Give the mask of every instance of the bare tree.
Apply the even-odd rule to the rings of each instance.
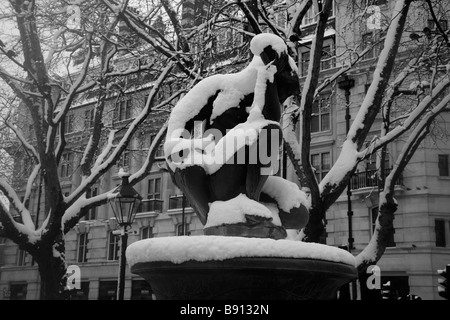
[[[350,27],[367,22],[367,6],[354,1],[339,2],[340,10],[347,4],[348,30],[343,31],[352,34],[350,41],[338,32],[337,37],[342,37],[343,42],[348,41],[347,46],[341,53],[342,66],[332,77],[320,78],[320,65],[323,58],[323,43],[332,1],[306,1],[287,1],[284,5],[289,20],[288,28],[280,29],[268,18],[264,18],[264,24],[284,38],[293,49],[294,54],[300,55],[301,21],[313,6],[317,13],[314,35],[309,45],[310,53],[308,69],[298,101],[287,108],[284,117],[284,139],[287,152],[302,185],[310,190],[312,204],[310,221],[304,231],[304,241],[318,242],[324,231],[324,223],[326,212],[346,189],[352,176],[361,162],[378,152],[382,155],[378,167],[380,212],[376,222],[376,229],[369,244],[357,258],[359,272],[363,273],[369,265],[374,264],[381,258],[393,232],[393,221],[397,206],[395,198],[395,184],[417,149],[436,124],[436,119],[448,110],[449,95],[448,56],[448,32],[439,26],[433,34],[426,29],[418,34],[417,27],[422,25],[414,13],[438,11],[441,16],[449,9],[431,1],[417,4],[409,0],[392,1],[389,12],[392,16],[380,16],[382,35],[378,41],[364,48],[356,39]],[[357,69],[363,57],[375,46],[383,46],[374,69],[373,79],[350,127],[339,157],[327,175],[320,182],[316,178],[310,161],[311,139],[311,119],[313,102],[324,88],[331,86],[341,77]],[[404,139],[405,143],[389,174],[385,176],[383,166],[387,145],[397,139]],[[368,133],[378,126],[376,119],[380,115],[382,119],[379,138],[373,139]],[[405,102],[408,97],[403,89],[408,83],[412,87],[407,94],[413,94],[415,103]],[[268,10],[263,2],[256,2],[260,15],[264,16]],[[438,26],[437,14],[432,14]],[[255,15],[247,14],[249,20]],[[298,130],[301,136],[297,140]],[[261,24],[261,19],[254,22]],[[402,109],[401,105],[408,106]]]
[[[445,111],[450,80],[441,60],[443,44],[447,41],[443,33],[431,36],[436,46],[424,46],[438,54],[411,59],[395,74],[394,62],[408,58],[400,51],[412,0],[397,0],[387,24],[383,50],[380,54],[372,83],[344,142],[341,155],[328,175],[320,182],[316,180],[310,159],[312,105],[319,92],[356,67],[360,59],[369,50],[348,50],[346,64],[334,75],[326,79],[320,79],[320,66],[328,17],[332,6],[332,0],[276,1],[239,1],[228,3],[212,1],[202,20],[189,25],[180,25],[181,2],[142,0],[138,10],[131,8],[128,1],[100,0],[82,0],[69,9],[75,10],[68,16],[65,2],[10,0],[2,16],[3,21],[9,20],[18,31],[18,36],[12,35],[0,43],[0,77],[15,99],[1,102],[6,110],[1,113],[1,129],[14,137],[12,146],[28,156],[31,166],[23,201],[7,179],[0,177],[0,189],[10,202],[10,209],[0,203],[0,220],[3,234],[31,254],[40,267],[42,299],[59,299],[63,297],[66,279],[64,236],[90,208],[106,203],[112,191],[88,198],[87,194],[96,181],[112,168],[131,144],[140,127],[153,111],[164,110],[184,91],[211,72],[232,71],[248,61],[247,43],[256,32],[273,32],[284,38],[293,56],[299,58],[300,24],[306,13],[314,7],[317,12],[317,22],[310,52],[310,62],[298,104],[286,110],[284,125],[285,146],[303,186],[310,187],[312,200],[311,219],[305,231],[307,241],[317,241],[323,230],[323,220],[327,210],[343,192],[360,162],[399,137],[409,137],[404,150],[390,174],[381,181],[380,212],[374,237],[366,250],[357,258],[361,267],[378,260],[383,253],[388,236],[393,232],[392,222],[396,207],[393,187],[396,179],[427,134],[438,114]],[[76,149],[82,155],[80,164],[81,180],[68,197],[63,194],[58,169],[64,160],[64,153],[72,146],[65,134],[71,109],[89,93],[95,93],[95,106],[90,133]],[[109,101],[126,93],[126,75],[147,74],[152,83],[151,91],[132,121],[118,124],[107,121]],[[391,102],[399,98],[398,90],[406,78],[417,76],[420,69],[433,67],[429,77],[430,88],[421,95],[417,104],[398,119],[393,119]],[[151,167],[157,147],[163,139],[166,127],[164,125],[148,150],[142,165],[129,179],[132,185],[144,178]],[[44,220],[39,224],[32,219],[33,214],[28,206],[32,184],[40,179],[42,187]],[[366,148],[368,134],[381,112],[384,120],[383,134]],[[161,101],[157,100],[158,91],[169,82],[183,83],[180,90]],[[116,61],[128,54],[137,63],[124,69],[118,67]],[[285,29],[274,21],[274,12],[283,12],[289,23]],[[242,35],[243,41],[234,43],[228,32]],[[232,52],[223,51],[225,41],[231,41]],[[24,128],[23,119],[28,119],[33,128]],[[21,223],[13,219],[13,211],[21,217]],[[300,128],[300,140],[292,133]],[[12,102],[21,107],[11,110]]]
[[[164,82],[170,81],[170,74],[178,62],[183,70],[188,70],[187,61],[179,62],[176,48],[166,49],[173,44],[160,33],[149,33],[143,17],[139,21],[139,31],[143,34],[153,34],[145,42],[123,29],[120,17],[125,14],[131,16],[136,14],[126,3],[109,7],[99,1],[80,1],[67,12],[68,8],[64,2],[27,1],[13,1],[5,9],[2,22],[18,30],[18,36],[3,37],[0,47],[1,56],[0,77],[17,101],[18,108],[12,108],[10,101],[1,101],[6,110],[2,114],[1,129],[11,137],[12,144],[8,148],[8,153],[19,152],[27,158],[31,167],[25,183],[27,187],[22,200],[14,188],[4,176],[0,177],[0,189],[9,201],[10,208],[0,203],[0,220],[3,234],[31,254],[38,265],[41,278],[41,299],[61,299],[65,288],[66,274],[64,236],[86,213],[88,208],[107,203],[110,191],[88,199],[87,195],[92,185],[115,165],[125,150],[129,147],[140,126],[152,112],[169,108],[172,101],[178,97],[184,88],[161,100],[157,100],[158,93]],[[73,142],[67,140],[67,128],[72,125],[68,117],[72,108],[94,93],[96,98],[88,135],[75,147],[81,155],[80,168],[81,178],[74,191],[66,196],[62,191],[59,169],[64,160],[64,153],[74,147]],[[127,92],[127,79],[136,74],[147,76],[147,81],[152,84],[147,100],[143,101],[132,120],[118,123],[109,120],[111,102]],[[163,126],[149,148],[143,165],[130,179],[132,185],[143,179],[151,167],[157,147],[164,138],[165,126]],[[43,202],[42,200],[43,221],[34,221],[35,212],[30,212],[29,203],[33,183],[41,181]],[[147,44],[147,51],[156,52],[159,42],[164,42],[164,48],[152,59],[138,50]],[[129,62],[127,68],[121,68],[118,63],[127,54]],[[157,8],[152,7],[149,12],[157,15]],[[19,222],[12,217],[15,213],[21,218]]]

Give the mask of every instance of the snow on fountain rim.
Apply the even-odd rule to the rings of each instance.
[[[260,238],[252,238],[224,236],[179,236],[177,237],[164,237],[141,240],[133,243],[126,249],[126,258],[130,267],[138,263],[165,261],[169,261],[175,264],[179,264],[189,261],[220,261],[228,259],[249,257],[292,258],[314,259],[346,264],[356,266],[355,257],[350,253],[342,249],[322,244],[288,240],[279,240]]]

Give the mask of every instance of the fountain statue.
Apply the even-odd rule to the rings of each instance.
[[[300,90],[296,64],[288,54],[287,47],[282,39],[273,34],[258,34],[252,40],[250,46],[253,58],[249,65],[240,72],[232,74],[219,74],[203,79],[178,102],[171,114],[164,148],[167,165],[173,181],[182,190],[204,227],[204,236],[160,238],[140,241],[127,248],[127,256],[132,272],[140,274],[149,281],[157,297],[162,299],[331,299],[341,285],[356,277],[353,255],[343,250],[319,244],[305,243],[296,240],[297,232],[305,226],[309,219],[309,199],[296,184],[278,176],[280,147],[282,142],[280,120],[284,101]]]

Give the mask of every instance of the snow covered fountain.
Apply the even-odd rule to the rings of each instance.
[[[306,243],[298,240],[298,233],[308,222],[310,205],[307,197],[297,185],[273,174],[278,171],[279,146],[282,141],[280,125],[281,104],[299,89],[297,68],[282,39],[272,34],[259,34],[252,39],[251,48],[254,58],[246,68],[238,73],[212,76],[201,81],[176,105],[171,114],[164,148],[166,161],[174,183],[181,189],[204,226],[204,235],[154,238],[138,241],[128,247],[126,253],[131,272],[142,276],[151,286],[157,299],[182,300],[259,299],[311,299],[334,299],[339,288],[357,277],[354,256],[345,250],[316,243]]]

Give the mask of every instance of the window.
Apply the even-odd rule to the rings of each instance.
[[[335,55],[333,46],[329,45],[323,47],[322,52],[321,70],[325,70],[336,67],[335,66]]]
[[[279,11],[280,12],[275,13],[274,18],[276,25],[281,28],[286,28],[287,24],[287,11],[283,10]]]
[[[92,220],[96,220],[97,218],[97,211],[98,207],[94,207],[94,208],[89,209],[88,213],[85,216],[85,220],[87,221]],[[90,191],[87,192],[87,198],[89,198],[94,197],[98,195],[98,188],[94,187],[92,187]]]
[[[331,43],[329,45],[325,45],[322,49],[322,55],[320,67],[320,71],[325,70],[336,67],[336,59],[335,55],[334,44],[329,42],[327,43]],[[306,51],[301,54],[302,61],[301,66],[301,74],[303,77],[308,75],[307,74],[310,61],[310,51]]]
[[[153,292],[150,286],[147,281],[141,280],[133,280],[132,283],[131,296],[131,300],[153,300],[152,295]]]
[[[155,158],[159,158],[164,157],[164,141],[162,141],[158,146],[155,154]],[[157,135],[156,134],[152,134],[150,137],[150,146],[151,146]]]
[[[189,228],[189,224],[183,224],[181,223],[176,226],[177,236],[188,235],[190,235]],[[184,231],[183,229],[184,226]]]
[[[223,28],[219,29],[216,36],[216,40],[215,44],[216,50],[222,51],[220,50],[222,50],[228,46],[229,42],[232,38],[232,36],[231,29],[228,29]]]
[[[153,228],[151,227],[145,227],[141,229],[141,240],[146,239],[153,238],[154,236],[153,232]]]
[[[27,261],[28,253],[24,250],[19,249],[17,259],[17,266],[25,266],[27,265]]]
[[[73,171],[73,157],[74,157],[72,152],[67,152],[62,155],[60,170],[60,175],[62,178],[71,176]]]
[[[89,282],[87,281],[82,281],[80,284],[80,289],[74,289],[70,294],[70,300],[88,300],[89,296]]]
[[[438,155],[438,162],[439,172],[439,176],[449,176],[449,155]]]
[[[74,114],[72,113],[68,113],[66,117],[66,121],[64,129],[64,133],[66,134],[74,132]]]
[[[27,290],[27,284],[10,284],[9,288],[10,300],[26,300]]]
[[[303,19],[302,24],[303,25],[307,25],[311,24],[316,23],[318,19],[318,15],[321,10],[322,6],[322,1],[317,1],[317,6],[313,4],[309,10],[308,10]],[[333,17],[335,12],[334,7],[335,5],[334,0],[332,6],[329,16],[329,17]]]
[[[445,220],[435,220],[435,233],[436,237],[435,241],[436,247],[446,247],[446,239],[445,224]]]
[[[124,150],[121,156],[118,161],[118,165],[117,163],[118,168],[122,168],[126,169],[129,168],[130,164],[130,151],[126,150]]]
[[[94,125],[94,123],[95,109],[90,109],[85,111],[84,125],[85,129],[89,129],[93,127]]]
[[[366,6],[375,5],[382,5],[387,3],[387,0],[366,0]]]
[[[127,120],[131,118],[131,111],[132,107],[131,103],[131,99],[126,99],[128,100],[120,100],[117,105],[115,110],[115,114],[114,118],[118,121],[122,121]]]
[[[379,35],[374,34],[373,32],[365,33],[362,37],[362,50],[369,48],[369,49],[365,55],[364,54],[363,60],[367,60],[372,59],[378,57],[379,53],[381,52],[382,42],[379,42]]]
[[[98,300],[116,300],[117,298],[117,281],[100,281],[99,286],[99,293]]]
[[[366,166],[365,170],[368,171],[373,171],[377,170],[377,159],[381,158],[381,152],[376,152],[371,155],[370,158],[365,160],[365,166]],[[384,167],[387,173],[390,167],[389,157],[389,153],[387,150],[386,153],[384,161]]]
[[[362,36],[362,46],[363,50],[364,50],[369,47],[371,47],[370,51],[369,49],[368,51],[363,58],[365,60],[371,59],[375,57],[375,52],[373,44],[373,34],[371,33],[367,33]]]
[[[330,114],[331,110],[331,97],[328,95],[320,95],[313,103],[311,119],[311,133],[319,132],[328,131],[331,129],[331,118]]]
[[[384,292],[383,296],[386,297],[382,299],[396,300],[400,300],[400,298],[405,298],[410,292],[408,276],[387,276],[381,275],[381,281],[382,289]]]
[[[77,260],[79,263],[83,263],[87,262],[88,242],[88,233],[83,233],[78,235],[78,245]]]
[[[32,173],[34,166],[34,162],[32,158],[31,157],[25,156],[25,158],[23,160],[23,171],[26,175],[30,175]]]
[[[152,178],[154,179],[149,179],[148,188],[148,193],[147,198],[150,199],[161,199],[161,178]]]
[[[370,210],[371,227],[371,236],[374,233],[376,225],[376,220],[378,216],[379,211],[379,207],[375,207]],[[387,247],[395,247],[396,245],[394,240],[394,236],[395,230],[394,231],[390,237],[390,238],[388,241]]]
[[[111,261],[119,260],[119,237],[114,234],[111,232],[109,233],[108,246],[108,260]]]
[[[322,153],[312,154],[311,157],[311,164],[315,170],[315,174],[318,181],[321,181],[325,176],[327,174],[331,167],[331,153],[329,152],[324,152]]]
[[[307,76],[310,59],[310,53],[309,51],[307,52],[302,53],[301,58],[302,56],[301,72],[302,76]]]
[[[428,22],[428,28],[433,31],[437,29],[437,27],[435,21],[433,19],[429,19]],[[444,31],[447,31],[448,27],[448,21],[444,19],[440,19],[439,22],[439,24]]]

